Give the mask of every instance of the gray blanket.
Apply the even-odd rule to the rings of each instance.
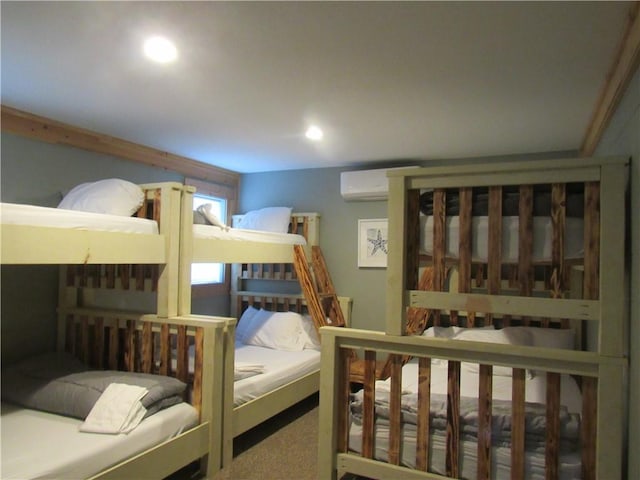
[[[543,451],[546,443],[546,406],[538,403],[525,403],[525,448],[530,451]],[[511,446],[511,402],[494,399],[492,403],[492,446]],[[579,450],[580,436],[580,415],[569,413],[565,407],[560,408],[560,445],[561,453]],[[478,431],[478,401],[474,398],[462,397],[460,401],[460,439],[477,441]],[[447,424],[447,395],[431,394],[430,428],[432,432],[446,432]],[[405,430],[415,431],[417,422],[417,394],[402,395],[401,406],[401,421]],[[375,406],[376,421],[388,426],[389,412],[389,394],[385,392],[376,392]],[[358,424],[362,423],[363,394],[362,390],[352,395],[351,408],[352,420]]]
[[[120,383],[144,387],[149,391],[140,402],[148,411],[145,416],[149,416],[164,408],[183,401],[182,395],[186,387],[184,383],[174,378],[164,376],[130,372],[89,370],[79,361],[67,354],[45,354],[2,370],[2,400],[30,408],[72,417],[84,420],[108,385],[112,383]]]

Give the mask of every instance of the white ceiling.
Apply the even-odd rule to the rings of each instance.
[[[623,34],[629,2],[174,2],[13,2],[1,1],[1,101],[6,105],[239,172],[252,172],[365,164],[402,159],[443,159],[578,149]],[[179,50],[179,59],[171,65],[152,64],[143,57],[141,43],[150,33],[172,37]],[[303,135],[308,123],[317,123],[326,131],[323,142],[312,144]]]

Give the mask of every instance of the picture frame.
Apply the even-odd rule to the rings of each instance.
[[[388,219],[384,218],[377,219],[358,219],[358,268],[386,268],[387,264],[388,246]]]

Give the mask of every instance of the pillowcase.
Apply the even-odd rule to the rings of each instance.
[[[469,330],[495,330],[494,325],[484,326],[485,327],[470,328],[454,326],[446,327],[434,326],[436,327],[430,327],[424,331],[421,335],[422,336],[434,338],[447,338],[452,339],[457,334],[464,331]]]
[[[211,210],[212,205],[209,203],[202,205],[198,207],[196,211],[202,215],[208,223],[214,226],[217,226],[223,229],[228,230],[229,227],[216,216]]]
[[[532,339],[532,346],[546,348],[554,348],[574,350],[576,348],[575,341],[575,329],[569,329],[547,328],[527,327],[519,327],[528,331]]]
[[[321,345],[318,333],[315,326],[313,320],[309,314],[306,314],[301,316],[302,317],[303,327],[305,333],[307,337],[304,348],[315,349],[319,350]]]
[[[251,320],[251,324],[250,331],[245,334],[243,343],[247,345],[254,345],[278,350],[291,351],[302,351],[307,343],[307,336],[303,326],[302,316],[294,312],[273,312],[260,309]]]
[[[252,320],[259,311],[259,310],[254,307],[250,306],[245,309],[238,321],[236,328],[235,335],[236,341],[243,343],[247,335],[251,330],[251,326]]]
[[[288,233],[292,208],[288,207],[268,207],[257,210],[250,211],[241,217],[236,227],[244,229],[267,231],[279,233]]]
[[[66,194],[57,208],[125,216],[131,216],[142,206],[145,196],[141,187],[125,180],[112,178],[78,185]]]
[[[505,328],[500,330],[479,328],[468,328],[458,332],[453,338],[455,340],[460,340],[523,346],[531,346],[532,342],[531,337],[526,330],[513,330],[505,332]],[[513,369],[510,367],[493,365],[493,375],[511,377]],[[475,373],[479,373],[479,363],[463,362],[462,366],[467,372]],[[529,376],[533,375],[529,372]]]

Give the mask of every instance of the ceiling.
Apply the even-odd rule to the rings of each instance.
[[[280,170],[363,165],[399,160],[463,158],[579,149],[592,114],[623,35],[629,2],[120,2],[15,2],[1,1],[1,101],[8,106],[243,173]],[[142,54],[142,40],[153,33],[171,37],[179,51],[177,62],[163,65],[150,62]],[[311,143],[303,133],[311,123],[324,129],[324,140]]]

